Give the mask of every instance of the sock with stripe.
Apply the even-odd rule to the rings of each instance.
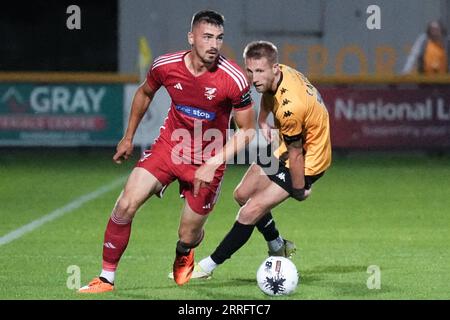
[[[103,247],[103,260],[101,277],[105,279],[110,283],[114,283],[115,272],[117,268],[119,261],[127,246],[130,238],[132,220],[120,218],[113,213],[110,218],[105,231]]]
[[[275,222],[272,215],[270,211],[266,215],[261,218],[256,225],[258,229],[262,234],[267,242],[268,247],[270,251],[274,252],[279,250],[284,245],[284,241],[276,227]]]
[[[260,219],[256,224],[257,229],[261,232],[267,242],[273,241],[279,237],[279,232],[276,227],[271,212],[270,211]]]

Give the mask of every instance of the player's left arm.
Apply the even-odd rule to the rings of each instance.
[[[221,165],[232,158],[236,154],[240,152],[255,136],[255,113],[253,107],[249,107],[244,110],[234,112],[234,118],[236,125],[240,129],[236,131],[226,143],[224,147],[213,157],[212,157],[206,161],[206,165],[211,165],[216,167],[215,170]]]
[[[292,192],[291,196],[297,200],[302,201],[306,199],[309,193],[305,188],[304,165],[303,145],[301,135],[293,137],[285,137],[285,141],[287,145],[288,152],[289,166],[289,171],[291,176],[292,186]]]
[[[244,110],[234,112],[234,116],[235,122],[238,128],[239,128],[227,142],[222,150],[217,155],[217,159],[212,158],[210,159],[211,163],[218,163],[222,164],[229,160],[236,154],[243,150],[248,143],[254,138],[256,132],[255,129],[255,113],[253,107],[249,107]]]
[[[310,190],[305,190],[305,163],[303,143],[305,134],[304,133],[303,123],[305,116],[305,108],[302,101],[293,98],[290,100],[294,101],[290,107],[285,109],[289,114],[289,116],[279,119],[281,126],[280,130],[284,141],[287,146],[289,163],[289,171],[291,176],[292,188],[291,196],[298,201],[303,201],[309,196]]]
[[[223,148],[213,157],[209,159],[199,168],[197,170],[195,174],[194,185],[194,196],[197,196],[200,189],[205,183],[209,183],[213,180],[215,172],[221,165],[231,159],[236,154],[243,150],[248,143],[255,137],[255,113],[251,104],[249,108],[235,112],[234,117],[236,124],[239,128],[227,142]]]

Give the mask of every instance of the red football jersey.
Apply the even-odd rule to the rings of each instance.
[[[183,51],[175,53],[166,54],[155,59],[147,75],[147,83],[155,91],[164,85],[172,101],[167,117],[155,142],[168,144],[168,149],[182,156],[183,160],[193,163],[200,164],[214,154],[204,150],[218,149],[212,146],[206,147],[213,142],[216,147],[219,141],[222,148],[226,141],[226,131],[228,127],[232,110],[244,110],[253,106],[249,85],[239,66],[220,55],[216,67],[196,77],[188,69],[184,61],[185,56],[190,51]]]

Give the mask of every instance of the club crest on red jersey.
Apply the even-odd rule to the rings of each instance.
[[[215,88],[205,87],[205,95],[208,100],[211,100],[215,97],[217,92],[217,88]]]

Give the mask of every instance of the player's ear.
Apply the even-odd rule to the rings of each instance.
[[[274,63],[276,64],[272,64],[274,65],[272,66],[274,74],[278,74],[280,71],[279,63]]]
[[[194,37],[192,32],[188,32],[188,43],[192,46],[194,42],[194,38],[193,40]]]

